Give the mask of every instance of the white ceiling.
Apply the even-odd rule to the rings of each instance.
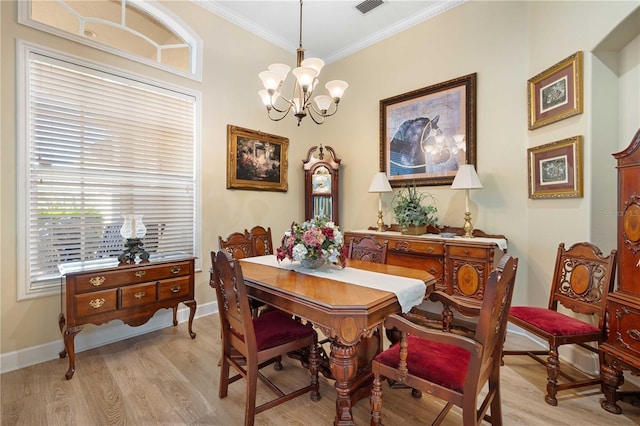
[[[355,6],[365,1],[332,0],[305,0],[303,4],[303,45],[306,57],[318,57],[329,63],[337,60],[430,18],[462,3],[467,0],[441,0],[425,1],[385,0],[383,4],[363,15]],[[273,1],[269,0],[257,1],[247,1],[193,0],[203,7],[215,14],[295,54],[300,38],[300,5],[298,0]]]

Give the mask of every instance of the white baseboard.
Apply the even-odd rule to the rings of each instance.
[[[169,308],[158,311],[147,323],[137,327],[132,327],[117,321],[97,327],[88,327],[76,336],[75,342],[76,353],[91,349],[111,343],[172,326],[172,312]],[[62,338],[56,341],[0,355],[0,374],[59,358],[59,352],[63,349],[64,345]],[[599,361],[596,355],[580,348],[561,347],[561,361],[569,363],[590,375],[596,375],[599,371]],[[524,336],[542,348],[546,347],[545,342],[535,336],[529,334],[519,327],[509,323],[508,332]],[[218,313],[216,301],[197,306],[196,318]],[[178,321],[182,323],[188,320],[189,309],[184,306],[178,310]],[[197,334],[197,325],[193,329]]]
[[[75,349],[76,353],[91,349],[111,343],[172,326],[172,309],[162,309],[157,312],[148,322],[140,326],[134,327],[129,326],[119,321],[113,321],[107,324],[96,327],[88,325],[75,338]],[[59,358],[59,353],[65,347],[62,338],[56,341],[11,352],[0,355],[0,374]],[[213,301],[202,305],[197,306],[195,318],[201,317],[217,313],[217,302]],[[181,305],[177,314],[177,318],[180,323],[187,321],[189,314],[189,308]],[[193,331],[197,333],[197,327],[195,323]]]

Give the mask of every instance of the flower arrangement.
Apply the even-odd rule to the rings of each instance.
[[[344,245],[343,235],[340,231],[338,226],[324,218],[318,217],[300,224],[293,222],[291,228],[286,231],[282,239],[281,247],[277,248],[277,257],[278,261],[288,258],[293,261],[299,261],[304,264],[314,260],[318,266],[328,262],[345,267],[346,249]]]

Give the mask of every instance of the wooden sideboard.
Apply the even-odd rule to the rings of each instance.
[[[600,372],[603,383],[602,387],[605,397],[601,404],[604,409],[618,415],[622,410],[616,401],[628,399],[632,401],[640,397],[639,392],[620,392],[619,388],[624,382],[623,371],[627,370],[636,375],[640,374],[640,131],[639,129],[628,147],[623,151],[613,154],[617,161],[618,177],[617,242],[618,263],[617,289],[607,295],[607,340],[599,346],[602,354]]]
[[[481,300],[484,294],[484,289],[490,273],[497,265],[503,253],[507,252],[507,240],[502,235],[496,238],[490,237],[462,238],[458,236],[451,238],[446,238],[438,234],[410,235],[404,235],[396,231],[377,232],[373,230],[345,231],[344,236],[346,246],[353,238],[357,241],[365,236],[373,237],[380,243],[388,242],[387,257],[387,264],[423,269],[437,278],[436,289],[444,291],[449,294],[463,296]]]
[[[146,323],[160,308],[173,308],[173,326],[177,325],[177,308],[180,301],[190,308],[188,330],[192,339],[197,335],[192,330],[192,324],[197,305],[194,296],[194,257],[176,256],[166,256],[159,259],[143,263],[106,266],[104,262],[80,262],[60,265],[62,276],[62,311],[59,317],[59,325],[64,337],[64,349],[60,354],[61,359],[69,354],[69,368],[65,375],[66,379],[71,379],[75,371],[75,356],[74,337],[89,323],[98,325],[117,319],[131,326],[138,326]]]

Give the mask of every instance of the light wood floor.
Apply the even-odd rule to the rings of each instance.
[[[75,376],[70,381],[64,380],[68,359],[55,360],[1,375],[1,425],[186,425],[242,425],[244,417],[244,383],[231,384],[228,397],[220,401],[217,395],[219,372],[219,323],[217,315],[197,319],[194,323],[195,340],[189,339],[185,324],[165,329],[77,354]],[[598,387],[561,393],[559,406],[551,407],[544,402],[545,374],[543,367],[526,357],[508,356],[502,371],[502,392],[503,420],[505,425],[640,425],[640,407],[622,403],[623,415],[613,415],[601,409],[599,402],[602,396]],[[321,377],[321,401],[313,402],[305,395],[256,416],[256,425],[333,425],[335,398],[333,383]],[[384,386],[383,420],[388,426],[430,424],[442,406],[441,402],[425,394],[421,399],[411,398],[409,390],[391,390]],[[306,374],[294,360],[285,360],[285,370],[276,373],[270,366],[265,369],[270,375],[278,378],[283,388],[306,381]],[[357,425],[369,425],[369,400],[361,400],[354,407],[353,411]],[[459,425],[462,419],[455,407],[445,420],[444,425]],[[271,396],[269,390],[259,386],[258,398],[263,401]],[[507,347],[514,347],[514,338],[510,336]]]

